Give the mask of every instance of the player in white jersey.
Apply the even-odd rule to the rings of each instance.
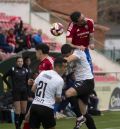
[[[85,119],[86,117],[86,124],[89,129],[96,129],[93,119],[87,114],[87,110],[88,100],[90,93],[93,91],[94,87],[94,78],[92,73],[91,70],[90,66],[87,60],[85,52],[78,49],[74,49],[68,44],[64,44],[61,49],[61,52],[67,61],[70,63],[70,62],[74,63],[74,71],[75,81],[74,85],[65,92],[66,97],[69,98],[73,96],[77,96],[78,98],[79,103],[80,107],[81,115],[77,118],[76,125],[74,128],[75,129],[79,129],[85,121]],[[85,116],[85,118],[83,117]]]
[[[63,58],[59,58],[61,57],[57,58],[56,58],[54,62],[54,70],[50,70],[41,72],[35,80],[34,84],[32,88],[33,91],[35,91],[35,97],[32,104],[30,112],[30,121],[29,119],[31,129],[39,129],[41,122],[42,124],[44,129],[55,129],[56,122],[55,122],[53,109],[54,107],[55,102],[57,102],[61,101],[61,97],[62,91],[64,84],[64,82],[61,76],[65,73],[67,66],[67,61]]]

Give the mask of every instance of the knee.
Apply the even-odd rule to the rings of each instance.
[[[75,89],[73,88],[68,89],[65,93],[66,97],[68,98],[73,96],[77,96],[77,93]]]
[[[26,113],[26,109],[20,111],[22,112],[20,113],[25,114]]]
[[[21,113],[24,114],[26,113],[26,108],[21,108]]]

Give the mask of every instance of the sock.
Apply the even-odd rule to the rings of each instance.
[[[96,128],[93,118],[91,116],[91,114],[90,116],[87,112],[84,116],[86,118],[86,122],[85,122],[87,127],[89,128],[87,129],[96,129]]]
[[[19,129],[19,121],[20,115],[15,113],[15,125],[16,129]]]
[[[30,129],[30,127],[29,122],[24,122],[23,129]]]
[[[21,127],[21,125],[25,117],[25,114],[20,113],[22,114],[20,114],[19,123],[19,127]]]
[[[78,101],[79,100],[75,97],[71,97],[70,96],[69,101],[71,105],[72,109],[76,115],[78,117],[82,116],[79,106]]]

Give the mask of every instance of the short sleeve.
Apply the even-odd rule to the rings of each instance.
[[[72,22],[71,22],[68,27],[67,31],[66,38],[72,38],[74,34],[74,26]]]
[[[56,92],[56,96],[59,97],[61,97],[62,91],[64,84],[63,78],[58,84]]]
[[[73,55],[80,59],[81,59],[83,53],[84,52],[78,49],[76,49],[75,51],[74,49]]]
[[[94,22],[91,18],[90,20],[88,20],[89,32],[92,33],[94,32]]]

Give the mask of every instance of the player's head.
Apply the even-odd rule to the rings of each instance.
[[[21,68],[23,65],[23,58],[19,56],[19,57],[16,58],[16,66]]]
[[[80,12],[76,11],[72,13],[71,12],[70,18],[73,23],[79,25],[79,26],[83,26],[86,25],[86,21],[84,15]]]
[[[31,64],[31,60],[29,56],[25,56],[27,57],[24,57],[23,61],[24,59],[24,65],[29,66]]]
[[[36,46],[36,56],[38,60],[42,60],[43,57],[49,54],[49,49],[48,45],[47,45],[43,43]]]
[[[62,75],[61,76],[66,72],[67,66],[67,60],[65,60],[65,59],[61,57],[57,57],[54,61],[54,68],[58,74]]]
[[[71,55],[72,54],[74,49],[73,50],[73,46],[72,48],[69,44],[64,44],[61,48],[61,52],[64,57],[67,57]]]

